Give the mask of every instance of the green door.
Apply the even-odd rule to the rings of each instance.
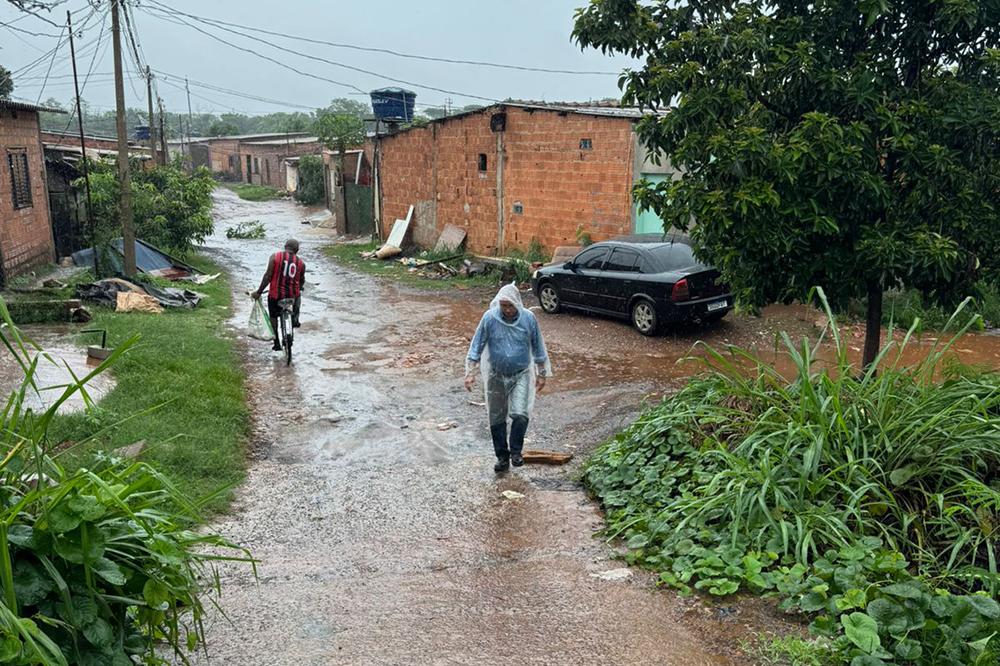
[[[637,216],[635,224],[635,234],[642,234],[664,233],[664,221],[652,210],[637,211]],[[671,177],[666,174],[642,174],[641,178],[655,184],[666,181]]]

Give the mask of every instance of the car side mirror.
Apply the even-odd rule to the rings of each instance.
[[[567,261],[563,266],[564,269],[576,272],[576,264],[572,261]]]

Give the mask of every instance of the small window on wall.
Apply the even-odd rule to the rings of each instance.
[[[478,156],[478,170],[481,172],[486,172],[488,164],[487,161],[487,155],[484,153],[480,153]]]
[[[260,167],[259,158],[253,158],[253,171],[256,175],[260,173]]]
[[[27,153],[25,149],[13,149],[7,151],[7,160],[11,175],[12,201],[14,209],[19,209],[33,206]]]
[[[592,150],[592,139],[588,138],[580,138],[580,150]]]

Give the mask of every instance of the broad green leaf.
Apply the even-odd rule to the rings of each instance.
[[[894,650],[897,657],[904,660],[913,661],[919,659],[922,653],[922,646],[918,641],[908,638],[904,638],[898,642]]]
[[[0,663],[6,663],[11,662],[20,655],[22,648],[22,643],[18,636],[8,633],[3,633],[0,637]]]
[[[840,620],[848,639],[857,647],[870,655],[880,649],[881,643],[878,633],[878,626],[875,620],[866,614],[859,612],[854,612],[849,615],[842,615]]]
[[[14,590],[20,607],[36,605],[52,592],[55,588],[55,584],[40,565],[32,561],[24,559],[18,559],[13,565],[13,572]]]
[[[865,591],[857,588],[853,588],[846,591],[842,596],[837,599],[836,604],[837,609],[842,612],[856,608],[865,608],[867,599]]]
[[[881,592],[897,597],[909,599],[919,599],[926,594],[916,582],[908,582],[906,583],[899,583],[893,584],[879,588]]]
[[[112,561],[104,557],[102,557],[92,564],[92,571],[112,585],[121,586],[126,583],[126,578],[120,567]]]
[[[968,602],[977,612],[986,617],[992,619],[996,619],[1000,618],[1000,604],[992,598],[977,594],[966,596]]]
[[[167,586],[155,579],[150,578],[145,584],[143,590],[143,597],[146,602],[151,608],[159,610],[165,610],[169,607],[170,593]]]
[[[80,516],[82,520],[90,522],[98,520],[104,515],[106,510],[104,505],[100,502],[96,496],[86,495],[78,495],[69,501],[69,508]]]
[[[905,484],[915,475],[918,470],[916,465],[911,464],[894,470],[890,474],[890,480],[893,485],[898,487]]]
[[[114,631],[112,627],[108,622],[101,618],[97,618],[95,621],[83,627],[83,634],[90,643],[96,647],[103,649],[107,649],[112,647],[114,643]]]

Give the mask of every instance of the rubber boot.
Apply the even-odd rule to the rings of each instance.
[[[512,464],[516,467],[518,467],[524,464],[522,453],[524,440],[529,421],[528,417],[520,415],[512,416],[509,447]]]
[[[510,460],[510,453],[507,442],[507,427],[506,422],[491,426],[491,436],[497,461],[494,468],[497,473],[505,471],[509,468]]]

